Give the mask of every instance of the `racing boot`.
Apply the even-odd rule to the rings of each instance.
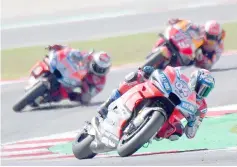
[[[100,118],[105,119],[107,115],[108,111],[108,108],[110,104],[121,96],[119,91],[118,90],[118,89],[114,90],[113,90],[112,94],[99,108],[97,112],[99,113],[98,119]]]

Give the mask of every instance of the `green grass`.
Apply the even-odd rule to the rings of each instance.
[[[108,52],[112,57],[113,66],[129,63],[143,61],[145,57],[150,51],[154,43],[157,39],[157,33],[141,33],[139,34],[116,37],[107,38],[99,40],[80,42],[76,42],[68,43],[71,47],[75,47],[80,49],[85,50],[93,48],[96,50],[103,50]],[[18,78],[23,76],[27,76],[29,73],[29,69],[33,66],[36,61],[41,60],[46,53],[44,49],[45,46],[37,46],[33,47],[29,47],[13,49],[2,50],[1,57],[2,79],[11,79]],[[235,44],[237,37],[237,23],[230,23],[222,25],[227,32],[227,36],[225,44],[225,50],[237,49],[237,45]]]

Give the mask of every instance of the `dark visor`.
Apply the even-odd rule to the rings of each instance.
[[[209,40],[213,40],[218,41],[219,40],[219,36],[213,35],[206,33],[206,38]]]
[[[93,63],[92,66],[95,72],[96,71],[97,73],[104,74],[106,72],[107,68],[103,68],[98,66],[97,64]]]

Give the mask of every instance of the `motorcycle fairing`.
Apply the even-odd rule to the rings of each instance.
[[[101,142],[105,144],[106,146],[107,147],[114,148],[117,146],[121,134],[120,133],[122,130],[122,128],[128,119],[131,117],[132,113],[128,111],[129,110],[125,107],[121,98],[120,98],[112,102],[108,108],[108,113],[106,118],[100,124],[99,128],[100,134],[99,138],[102,140],[98,140],[94,142],[98,142],[97,144],[101,143]]]
[[[78,86],[86,75],[87,74],[87,70],[85,68],[82,63],[78,63],[76,67],[74,64],[73,64],[68,56],[65,56],[68,54],[69,50],[62,50],[57,52],[58,56],[54,60],[53,57],[55,57],[56,52],[49,52],[49,57],[51,57],[51,62],[49,65],[52,73],[53,72],[56,70],[57,70],[61,73],[63,77],[58,79],[59,82],[66,87],[74,87]]]
[[[31,71],[30,75],[28,79],[28,83],[25,87],[25,91],[26,91],[36,84],[38,83],[38,79],[37,78],[41,76],[44,72],[49,71],[49,68],[47,64],[43,61],[40,61],[38,62],[32,67],[30,71]]]
[[[186,65],[190,65],[195,57],[195,54],[196,50],[202,46],[204,41],[203,40],[201,37],[201,33],[199,29],[197,28],[192,24],[185,20],[183,20],[175,24],[167,27],[164,34],[167,39],[171,41],[178,50],[181,56],[180,55],[181,62],[182,62]]]

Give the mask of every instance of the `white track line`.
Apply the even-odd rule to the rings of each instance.
[[[16,149],[31,148],[38,147],[49,146],[62,144],[70,142],[68,141],[64,141],[62,142],[53,142],[39,143],[33,144],[35,143],[29,144],[17,144],[17,141],[15,144],[9,145],[3,145],[2,151],[9,149]]]
[[[3,145],[7,145],[12,144],[19,142],[30,141],[43,140],[48,139],[46,140],[51,139],[56,139],[60,138],[61,139],[66,138],[75,137],[80,130],[74,130],[76,131],[71,131],[57,134],[53,134],[48,136],[39,137],[35,137],[27,139],[16,141],[4,143]]]
[[[57,154],[48,154],[50,155],[45,155],[35,156],[31,156],[21,157],[7,158],[1,158],[4,160],[12,160],[10,161],[17,160],[31,160],[35,159],[33,160],[42,159],[47,159],[60,157],[63,155]]]
[[[215,107],[208,108],[208,112],[216,111],[220,111],[221,109],[221,111],[225,110],[229,111],[227,110],[237,110],[237,104],[230,104],[232,105],[227,105],[223,106]]]
[[[1,156],[12,156],[16,155],[29,154],[38,153],[51,152],[46,148],[42,149],[35,149],[20,151],[15,151],[7,152],[3,152],[2,151]]]

